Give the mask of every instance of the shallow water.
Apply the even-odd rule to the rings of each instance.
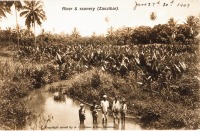
[[[125,125],[120,124],[118,125],[116,124],[114,125],[112,116],[109,116],[108,119],[107,125],[103,125],[105,126],[103,127],[101,119],[101,111],[99,111],[98,120],[98,121],[97,125],[93,125],[92,120],[92,116],[89,108],[90,107],[85,105],[86,115],[86,119],[84,123],[84,128],[80,128],[78,111],[80,108],[79,106],[80,102],[76,100],[74,100],[66,96],[65,101],[61,102],[58,102],[53,99],[53,94],[40,89],[35,91],[32,95],[31,101],[29,106],[31,106],[33,112],[37,114],[41,114],[42,112],[42,116],[36,118],[41,120],[37,120],[38,124],[34,128],[38,129],[40,128],[39,124],[44,125],[45,121],[43,123],[41,118],[46,118],[50,117],[51,119],[52,120],[47,123],[47,128],[45,129],[52,130],[77,130],[82,129],[93,130],[91,129],[99,130],[103,129],[104,130],[108,129],[109,130],[117,129],[122,130],[141,130],[141,127],[132,120],[128,119],[126,121]],[[34,120],[30,123],[32,124],[27,125],[26,129],[33,129],[33,125],[36,125]]]

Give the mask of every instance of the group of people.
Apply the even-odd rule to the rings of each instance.
[[[90,108],[92,114],[93,120],[93,124],[97,124],[98,112],[98,110],[101,110],[102,112],[102,123],[107,123],[108,117],[108,110],[110,106],[108,99],[107,101],[107,96],[105,95],[103,95],[103,99],[100,104],[99,106],[96,101],[94,101],[92,106]],[[124,124],[125,124],[125,120],[127,108],[127,106],[125,102],[125,99],[123,99],[120,101],[119,97],[115,96],[115,98],[112,105],[113,121],[115,125],[116,120],[118,120],[118,125],[120,122],[120,116],[121,118],[121,123]],[[83,104],[80,104],[79,115],[80,124],[84,124],[84,120],[86,119],[85,114],[85,109]]]

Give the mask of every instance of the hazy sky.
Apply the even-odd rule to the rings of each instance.
[[[75,26],[82,36],[91,35],[94,31],[97,34],[105,34],[108,28],[112,26],[115,30],[120,27],[125,26],[133,27],[143,25],[151,26],[155,24],[162,23],[166,23],[169,18],[174,17],[180,24],[185,20],[187,16],[192,15],[196,15],[200,14],[200,0],[43,0],[44,4],[44,9],[46,13],[47,19],[41,26],[37,26],[37,35],[43,27],[47,31],[51,31],[57,33],[64,32],[70,34]],[[15,28],[15,15],[14,8],[12,8],[12,15],[7,15],[7,18],[3,18],[0,23],[1,28],[5,29],[6,27],[10,27]],[[118,7],[119,11],[97,11],[97,7]],[[151,3],[151,5],[155,2],[155,6],[149,6],[138,7],[134,11],[135,2],[140,3]],[[91,7],[95,8],[95,11],[80,11],[79,8],[81,7]],[[158,18],[154,21],[151,21],[149,17],[151,12],[155,12]],[[25,18],[18,18],[20,26],[25,27]],[[73,11],[62,10],[62,7],[70,7],[72,8],[77,7],[77,11],[71,10]],[[188,8],[186,7],[179,7],[177,6],[179,3],[190,4]],[[168,7],[163,7],[163,3],[169,3]],[[171,7],[170,2],[174,1]],[[156,3],[160,1],[160,4]],[[108,21],[104,20],[107,18]]]

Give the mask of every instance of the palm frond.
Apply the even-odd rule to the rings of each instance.
[[[20,11],[22,8],[23,7],[21,2],[19,1],[15,1],[14,4],[17,11]]]
[[[32,21],[31,15],[29,14],[26,19],[25,21],[25,25],[26,25],[28,29],[30,29]]]
[[[25,24],[29,29],[32,25],[32,28],[35,24],[36,22],[39,26],[40,25],[42,24],[41,19],[42,21],[46,20],[46,18],[45,11],[41,8],[43,7],[43,3],[40,1],[25,1],[24,4],[25,2],[25,6],[23,6],[23,10],[20,14],[20,16],[24,16],[26,19]]]
[[[2,17],[6,17],[6,15],[4,11],[0,9],[0,19]]]
[[[21,17],[28,14],[30,12],[28,11],[24,11],[20,13],[20,17]]]
[[[43,24],[41,23],[40,19],[36,13],[35,15],[35,19],[38,25],[39,25]]]

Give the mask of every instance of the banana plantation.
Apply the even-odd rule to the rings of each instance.
[[[159,24],[152,27],[146,26],[114,28],[110,27],[105,35],[98,35],[94,32],[91,36],[82,37],[76,27],[71,34],[62,33],[58,34],[42,30],[40,34],[36,36],[34,31],[30,30],[35,28],[35,24],[41,25],[46,19],[45,13],[42,9],[41,3],[35,1],[25,2],[25,6],[15,1],[0,2],[0,19],[7,16],[5,15],[10,12],[10,7],[15,6],[17,12],[19,12],[21,17],[27,17],[25,23],[28,29],[23,29],[17,24],[16,28],[12,28],[0,29],[0,89],[0,129],[26,129],[33,119],[37,117],[27,105],[29,102],[30,93],[34,91],[56,82],[71,81],[72,84],[48,88],[49,92],[55,92],[59,91],[72,98],[78,98],[87,103],[91,103],[95,100],[100,101],[102,95],[106,93],[110,97],[107,99],[111,102],[116,95],[127,99],[128,112],[129,116],[144,129],[200,129],[199,102],[200,102],[199,89],[199,39],[200,21],[199,17],[193,16],[186,17],[186,22],[181,24],[177,23],[174,18],[170,18],[165,24]],[[44,119],[43,124],[31,129],[46,129],[46,124],[51,119]],[[37,6],[35,13],[27,15],[30,6]],[[75,79],[78,75],[79,79]],[[34,16],[29,18],[29,15]]]

